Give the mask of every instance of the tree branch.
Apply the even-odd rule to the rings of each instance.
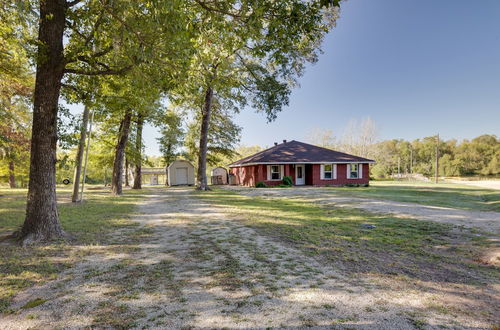
[[[75,62],[78,60],[88,63],[89,63],[90,59],[94,59],[100,57],[101,57],[107,54],[114,49],[113,48],[112,46],[108,46],[108,47],[100,51],[94,53],[88,56],[77,56],[73,58],[70,58],[66,60],[66,64]],[[104,66],[106,66],[102,63],[98,63]]]
[[[102,70],[88,71],[76,69],[66,69],[65,68],[64,73],[78,74],[91,76],[102,75],[120,75],[127,72],[128,71],[132,68],[132,66],[128,66],[120,69],[110,69]]]
[[[71,1],[67,1],[66,3],[66,7],[69,8],[74,6],[83,1],[84,0],[75,0]]]
[[[197,3],[204,9],[208,11],[215,12],[230,16],[234,18],[238,18],[238,19],[247,17],[238,14],[223,10],[219,8],[211,7],[205,3],[206,2],[200,0],[196,0],[196,4]]]

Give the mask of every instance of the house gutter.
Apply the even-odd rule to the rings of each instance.
[[[269,165],[300,164],[340,164],[361,163],[370,163],[372,164],[376,162],[372,160],[368,160],[370,161],[350,161],[334,162],[330,161],[310,162],[267,162],[249,163],[233,165],[229,165],[227,166],[231,168],[236,167],[252,166],[257,165]]]

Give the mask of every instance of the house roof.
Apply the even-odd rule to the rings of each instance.
[[[317,146],[293,140],[291,141],[282,143],[265,150],[239,160],[229,165],[231,167],[245,166],[258,164],[299,163],[338,163],[373,162],[373,160],[348,154]]]

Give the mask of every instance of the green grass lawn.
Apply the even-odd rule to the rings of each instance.
[[[105,242],[108,235],[120,228],[134,225],[129,218],[134,211],[137,203],[143,198],[147,191],[138,191],[126,190],[123,197],[114,197],[106,190],[91,190],[85,194],[85,202],[81,204],[74,204],[70,202],[70,187],[58,187],[59,210],[60,220],[65,231],[75,236],[76,240],[72,242],[62,242],[26,248],[22,248],[10,242],[0,240],[0,312],[7,311],[11,297],[21,290],[33,285],[41,283],[56,277],[59,272],[70,266],[80,258],[85,249],[80,247],[101,244]],[[4,237],[16,230],[22,225],[24,219],[26,203],[26,189],[16,189],[0,188],[0,237]]]
[[[370,181],[370,187],[352,187],[330,188],[341,194],[357,197],[364,197],[397,201],[404,202],[410,202],[429,205],[465,209],[469,210],[492,211],[500,212],[500,191],[458,184],[439,184],[420,182],[384,181]]]
[[[255,228],[266,235],[286,241],[310,254],[322,257],[349,273],[368,273],[400,275],[423,280],[450,281],[474,283],[489,282],[500,279],[498,269],[480,262],[481,255],[493,244],[488,235],[474,230],[462,229],[450,225],[406,218],[400,218],[390,215],[373,213],[362,210],[321,205],[308,201],[306,197],[298,199],[247,197],[228,190],[217,189],[206,193],[197,193],[199,197],[219,207],[226,208],[247,225]],[[365,224],[376,225],[373,229],[363,228]]]

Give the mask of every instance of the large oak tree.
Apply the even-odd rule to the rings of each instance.
[[[58,102],[64,76],[68,74],[99,75],[122,74],[138,63],[152,62],[152,58],[158,59],[166,67],[172,67],[169,55],[176,54],[182,55],[186,48],[182,41],[190,37],[185,33],[186,21],[182,21],[185,10],[182,6],[183,1],[156,2],[154,7],[148,1],[70,0],[44,0],[38,2],[38,28],[35,89],[33,103],[33,121],[31,147],[30,172],[26,218],[19,235],[23,244],[59,238],[66,236],[60,224],[57,210],[55,166],[56,160]],[[156,53],[158,48],[162,54]]]

